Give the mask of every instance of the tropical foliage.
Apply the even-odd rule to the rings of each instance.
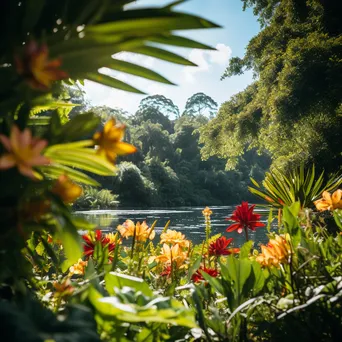
[[[339,187],[342,182],[342,176],[333,175],[324,184],[324,171],[317,177],[314,165],[306,169],[303,163],[299,167],[292,170],[287,174],[277,170],[266,173],[261,187],[257,181],[252,178],[252,181],[255,187],[250,186],[249,191],[261,199],[267,202],[276,208],[281,208],[285,205],[289,206],[296,202],[300,203],[302,207],[308,207],[313,206],[314,201],[318,199],[324,191],[330,191]]]
[[[205,239],[200,245],[194,245],[189,236],[168,228],[169,221],[161,232],[156,231],[156,222],[134,222],[128,219],[111,232],[101,232],[96,226],[73,215],[71,205],[78,199],[92,195],[111,205],[113,197],[108,191],[93,192],[91,186],[97,186],[104,176],[120,175],[119,158],[141,158],[134,144],[149,138],[145,131],[130,133],[117,117],[103,118],[92,111],[70,115],[75,105],[65,101],[68,92],[79,95],[76,80],[87,79],[129,91],[138,92],[135,88],[98,71],[100,67],[107,67],[162,82],[168,82],[152,71],[116,59],[114,54],[121,51],[133,51],[180,64],[190,65],[186,59],[149,43],[159,43],[185,47],[203,48],[207,46],[173,34],[173,30],[216,27],[207,20],[176,11],[173,7],[183,1],[177,1],[163,8],[147,9],[129,9],[130,0],[114,1],[87,0],[82,2],[68,1],[51,2],[25,0],[4,2],[1,13],[2,34],[0,80],[0,183],[1,187],[0,291],[1,338],[5,341],[214,341],[284,341],[289,339],[305,341],[340,341],[342,319],[342,234],[341,189],[335,189],[320,178],[304,188],[318,196],[318,189],[326,190],[314,202],[317,210],[307,211],[304,205],[312,206],[311,200],[284,205],[277,226],[270,227],[274,217],[271,210],[268,221],[269,242],[259,248],[248,239],[248,230],[263,229],[260,215],[254,212],[255,206],[244,201],[227,220],[236,222],[226,230],[246,231],[246,244],[235,247],[232,237],[221,234],[212,236],[212,209],[203,208]],[[151,175],[168,167],[166,159],[150,145],[148,150]],[[167,136],[160,124],[147,122],[165,142]],[[128,178],[126,185],[133,192],[133,181],[149,184],[148,178]],[[132,163],[126,161],[124,165],[140,172]],[[171,189],[165,189],[165,197],[171,194]],[[66,90],[66,83],[72,83],[72,88]],[[245,4],[261,4],[256,0]],[[173,181],[177,176],[170,172]]]
[[[340,143],[341,139],[341,62],[342,29],[340,15],[342,5],[341,1],[269,0],[243,0],[245,7],[252,7],[262,23],[262,31],[249,41],[244,58],[234,57],[230,61],[223,78],[241,74],[248,70],[252,70],[255,76],[255,82],[221,106],[217,116],[202,129],[200,142],[204,144],[202,154],[204,158],[216,155],[227,159],[227,168],[234,168],[246,149],[257,148],[260,152],[269,151],[275,168],[288,171],[304,162],[316,164],[318,170],[325,169],[328,173],[336,171],[336,166],[341,165]]]
[[[208,116],[197,113],[179,115],[179,108],[169,99],[161,95],[155,95],[144,98],[141,102],[138,110],[134,115],[130,115],[119,108],[112,109],[104,106],[100,107],[92,107],[86,106],[87,110],[101,116],[103,122],[112,118],[116,117],[127,126],[125,138],[137,148],[137,153],[119,158],[117,175],[110,177],[95,177],[103,187],[119,195],[120,206],[172,206],[187,205],[224,204],[234,204],[241,199],[252,200],[251,194],[246,190],[252,176],[261,182],[264,173],[270,165],[270,158],[265,154],[260,156],[254,151],[249,151],[240,162],[236,170],[232,171],[225,171],[225,161],[214,156],[206,161],[201,160],[198,130],[209,121]],[[69,114],[73,118],[75,107]]]

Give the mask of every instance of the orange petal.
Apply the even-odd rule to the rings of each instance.
[[[14,157],[14,155],[10,154],[5,154],[0,157],[0,169],[6,169],[14,167],[16,163],[16,161]]]
[[[342,194],[342,190],[340,189],[339,189],[335,191],[332,196],[331,195],[333,205],[338,204],[341,200]]]
[[[28,177],[32,179],[36,179],[35,175],[34,174],[33,169],[28,166],[27,166],[23,164],[18,164],[18,168],[21,174]]]
[[[324,191],[322,195],[323,199],[324,199],[329,202],[331,202],[331,195],[328,191]]]

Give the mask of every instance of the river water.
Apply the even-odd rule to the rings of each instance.
[[[169,228],[179,231],[185,234],[186,238],[190,239],[195,243],[201,243],[205,237],[205,225],[202,213],[203,207],[179,207],[175,208],[161,208],[139,209],[96,210],[86,211],[78,211],[74,214],[98,225],[100,229],[107,232],[111,231],[115,232],[117,225],[121,224],[127,219],[137,222],[146,220],[147,224],[150,225],[157,219],[157,223],[155,229],[157,237],[161,232],[169,219],[171,222]],[[234,238],[234,247],[240,247],[245,241],[245,233],[239,234],[235,231],[230,233],[226,232],[226,228],[232,223],[224,219],[230,216],[235,208],[235,206],[214,206],[210,207],[213,212],[211,219],[212,235],[220,233],[228,238]],[[266,227],[257,228],[256,232],[249,231],[249,238],[256,242],[255,246],[260,243],[266,243],[268,239],[266,235]],[[267,220],[267,213],[260,210],[260,214],[263,212],[261,219],[265,224]],[[257,213],[259,210],[255,209]]]

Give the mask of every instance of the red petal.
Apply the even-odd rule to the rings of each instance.
[[[242,230],[242,228],[240,223],[235,223],[237,224],[233,224],[229,226],[226,230],[227,232],[231,232],[239,228],[240,226]]]

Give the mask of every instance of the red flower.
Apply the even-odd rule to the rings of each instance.
[[[113,258],[113,250],[114,252],[116,246],[112,234],[101,235],[103,234],[100,230],[96,230],[94,234],[84,234],[82,237],[85,243],[84,246],[84,254],[86,258],[88,258],[93,255],[95,247],[95,244],[100,241],[103,248],[107,246],[108,246],[108,250],[109,258],[111,261]]]
[[[200,271],[204,272],[211,276],[216,278],[218,275],[219,274],[217,270],[208,268],[206,268],[202,266],[192,275],[192,281],[196,283],[204,280],[204,278]]]
[[[242,202],[241,206],[237,206],[235,212],[234,210],[233,215],[226,219],[237,222],[229,226],[226,231],[229,232],[236,230],[241,234],[244,229],[247,236],[247,229],[255,231],[257,227],[262,227],[266,224],[260,223],[260,214],[254,214],[253,212],[255,205],[251,205],[249,208],[248,202]]]
[[[233,238],[231,238],[227,239],[226,237],[222,236],[215,241],[210,244],[209,247],[209,254],[210,256],[214,256],[229,255],[235,253],[237,253],[241,250],[238,248],[234,248],[228,249],[228,245],[232,242]]]
[[[159,274],[162,276],[170,276],[171,274],[171,266],[168,266],[164,268],[164,270]]]

